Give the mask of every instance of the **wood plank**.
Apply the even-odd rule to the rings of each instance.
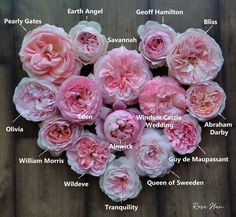
[[[14,181],[14,151],[13,134],[6,132],[6,127],[12,125],[11,104],[11,89],[11,67],[6,65],[0,65],[0,84],[1,88],[0,95],[0,106],[1,110],[0,121],[0,136],[1,140],[0,145],[0,200],[0,217],[13,217],[15,213],[15,203],[14,196],[15,190]]]
[[[100,23],[103,29],[103,33],[106,37],[119,38],[130,38],[134,37],[138,38],[137,31],[138,26],[145,23],[148,19],[148,17],[142,16],[137,16],[136,11],[139,7],[146,9],[148,8],[148,2],[140,0],[135,1],[131,1],[121,0],[122,1],[109,0],[99,1],[87,0],[81,2],[81,7],[84,9],[88,8],[93,9],[97,9],[104,8],[104,14],[99,16],[88,16],[88,20],[92,20],[96,21]],[[89,188],[89,190],[87,197],[88,205],[88,215],[91,217],[102,217],[106,216],[113,217],[120,216],[121,212],[119,211],[109,211],[105,210],[105,204],[114,205],[122,205],[131,204],[138,205],[139,207],[137,212],[122,212],[122,215],[131,217],[134,216],[144,216],[142,217],[150,216],[154,216],[158,217],[156,208],[156,204],[157,194],[150,188],[146,185],[144,180],[142,178],[143,184],[143,188],[139,196],[135,199],[120,203],[113,202],[100,190],[97,178],[88,177],[93,184],[93,188]],[[138,49],[138,43],[125,43],[124,46],[129,49]],[[119,43],[110,43],[109,46],[109,50],[116,47],[120,47],[122,45]],[[84,20],[87,16],[83,16]]]
[[[85,216],[85,209],[87,189],[86,188],[64,187],[64,181],[78,180],[78,175],[72,171],[67,163],[66,157],[62,156],[65,162],[64,164],[19,164],[19,158],[35,158],[40,159],[52,157],[49,153],[45,153],[41,158],[37,156],[43,151],[36,146],[36,139],[18,139],[16,146],[16,155],[15,159],[16,163],[16,175],[17,179],[16,188],[16,198],[17,204],[16,209],[17,217],[21,217],[29,216],[33,217],[44,216],[56,216],[60,217],[69,216]]]
[[[212,164],[205,166],[204,164],[190,163],[186,164],[182,163],[181,165],[177,165],[172,169],[184,180],[192,180],[196,179],[205,181],[205,186],[189,187],[170,187],[166,189],[161,189],[159,196],[160,206],[170,207],[170,209],[159,209],[159,214],[162,216],[194,216],[198,217],[205,216],[214,216],[214,214],[221,216],[230,216],[229,207],[229,196],[227,178],[228,177],[227,170],[227,164]],[[173,27],[177,31],[183,32],[188,28],[200,28],[207,30],[208,27],[203,25],[203,19],[206,18],[217,19],[219,22],[219,6],[217,1],[212,1],[198,0],[193,2],[180,0],[173,1],[169,0],[163,0],[159,1],[150,1],[150,8],[154,8],[166,10],[170,8],[184,11],[184,16],[164,16],[165,23]],[[213,137],[209,135],[208,130],[203,129],[201,145],[209,156],[227,156],[225,138],[215,136]],[[192,209],[193,203],[198,202],[202,204],[208,204],[215,201],[223,204],[225,208],[222,210],[213,212],[209,210],[205,211],[196,211]],[[220,42],[220,28],[218,26],[211,29],[209,33],[219,44]],[[161,22],[163,16],[151,16],[151,19]],[[197,150],[191,156],[201,156],[203,155],[201,151]],[[219,74],[216,80],[222,85],[222,73]],[[213,121],[222,120],[222,118],[218,117]],[[222,177],[227,177],[223,179]]]
[[[236,7],[236,2],[234,1],[227,0],[225,1],[219,1],[220,3],[220,14],[221,42],[223,49],[224,63],[222,73],[223,71],[224,88],[226,92],[227,98],[226,113],[227,121],[228,121],[232,122],[235,127],[236,125],[236,115],[235,111],[236,101],[235,93],[236,75],[235,70],[236,72],[236,64],[235,60],[236,50],[236,45],[235,41],[236,33],[235,25],[236,19],[235,12],[234,14]]]

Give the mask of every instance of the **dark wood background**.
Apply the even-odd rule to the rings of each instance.
[[[205,185],[200,187],[148,187],[144,178],[143,181],[143,189],[137,198],[128,202],[139,206],[138,212],[105,211],[104,204],[115,204],[102,193],[98,185],[98,179],[90,176],[84,176],[81,181],[90,183],[90,188],[64,188],[63,180],[77,180],[78,175],[71,171],[67,163],[63,165],[30,165],[18,163],[19,157],[37,157],[41,151],[36,144],[38,125],[20,118],[13,124],[24,128],[24,133],[6,133],[5,128],[12,125],[12,120],[18,115],[12,102],[12,96],[16,85],[26,74],[22,69],[18,54],[25,31],[18,25],[3,25],[3,18],[27,18],[42,19],[43,23],[48,23],[63,27],[67,31],[79,21],[85,19],[85,15],[67,15],[67,8],[86,8],[95,9],[104,8],[104,14],[99,16],[88,15],[88,20],[96,20],[102,25],[104,35],[114,37],[138,37],[136,32],[138,25],[143,24],[150,19],[161,22],[161,16],[138,16],[134,13],[138,8],[142,9],[155,8],[166,9],[170,8],[184,10],[184,16],[165,16],[165,23],[172,26],[175,30],[181,32],[190,27],[207,29],[209,27],[203,25],[203,18],[217,19],[219,24],[208,32],[221,46],[225,60],[223,68],[216,79],[227,93],[227,105],[223,114],[229,122],[236,123],[236,99],[235,95],[236,77],[236,40],[236,0],[230,0],[128,0],[39,0],[0,0],[0,11],[0,128],[0,217],[104,217],[108,216],[151,217],[232,217],[236,217],[236,178],[235,174],[236,162],[236,149],[234,139],[236,139],[236,128],[231,128],[228,137],[216,136],[209,136],[209,129],[204,129],[201,145],[209,157],[223,157],[227,156],[231,159],[229,163],[209,164],[202,164],[192,163],[177,165],[172,169],[184,180],[200,179],[205,181]],[[212,210],[196,211],[192,209],[193,202],[199,202],[203,204],[214,202],[224,206],[224,210]],[[137,49],[138,44],[123,44],[130,49]],[[171,174],[160,180],[171,180],[176,178]],[[197,156],[204,156],[199,149],[192,155]],[[37,25],[25,25],[27,30],[32,30]],[[212,121],[223,121],[222,117],[218,117]],[[109,48],[119,46],[121,44],[112,44]],[[44,157],[50,156],[47,152]]]

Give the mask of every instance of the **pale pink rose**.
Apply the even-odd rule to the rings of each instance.
[[[178,35],[168,51],[167,56],[167,62],[169,69],[169,74],[176,78],[180,83],[185,84],[194,84],[196,83],[210,80],[216,77],[217,74],[220,70],[223,64],[223,58],[221,50],[219,46],[214,39],[209,36],[206,32],[200,29],[193,29],[191,28],[182,34]]]
[[[56,94],[57,90],[55,86],[49,82],[48,81],[26,78],[25,76],[20,82],[16,88],[14,93],[13,100],[17,110],[21,116],[30,121],[42,121],[50,117],[55,115],[57,113],[56,100]]]
[[[74,144],[67,152],[68,164],[72,167],[70,168],[79,174],[84,174],[86,173],[95,176],[99,176],[104,173],[108,163],[109,162],[113,160],[115,156],[110,152],[108,143],[100,139],[97,135],[87,132],[85,132]]]
[[[154,116],[162,116],[167,115],[171,116],[178,115],[183,115],[186,110],[186,105],[185,90],[174,78],[168,77],[163,77],[157,76],[150,81],[146,83],[144,87],[139,96],[139,103],[141,111],[144,115],[149,116],[153,115]]]
[[[100,182],[99,180],[101,190],[111,199],[116,202],[123,201],[137,197],[140,192],[142,188],[141,181],[140,183],[139,177],[135,170],[129,161],[124,157],[120,157],[119,159],[115,160],[109,164],[104,174],[100,177]]]
[[[209,82],[204,82],[193,85],[187,90],[186,94],[187,100],[188,112],[194,117],[201,121],[205,121],[211,119],[215,117],[223,111],[225,107],[225,103],[226,97],[224,90],[218,85],[218,83],[211,81],[207,81]]]
[[[105,36],[101,34],[101,26],[97,22],[91,21],[90,22],[86,21],[80,21],[77,25],[72,28],[69,33],[72,42],[76,49],[77,58],[79,58],[85,65],[88,64],[95,63],[99,57],[103,55],[106,51],[108,47],[108,42]]]
[[[140,36],[141,40],[140,44],[139,45],[139,50],[146,60],[147,59],[150,63],[152,68],[155,68],[160,67],[166,64],[166,59],[167,51],[168,49],[175,39],[176,33],[172,28],[164,24],[159,24],[158,22],[154,21],[147,21],[144,25],[140,25],[138,28],[138,35]]]
[[[128,50],[122,46],[123,47],[113,49],[106,55],[99,59],[99,61],[95,64],[94,68],[94,72],[98,83],[102,90],[104,99],[106,103],[111,104],[115,103],[116,101],[120,101],[128,105],[136,103],[139,94],[144,85],[147,81],[151,79],[151,73],[146,62],[140,54],[133,50]]]
[[[135,144],[139,139],[145,126],[145,121],[137,119],[136,115],[140,115],[140,112],[136,109],[132,108],[125,110],[117,110],[112,112],[112,110],[111,109],[103,108],[99,117],[97,121],[96,122],[96,131],[99,136],[109,141],[110,143],[118,145],[124,145]],[[124,150],[122,149],[117,149],[120,150]]]
[[[169,157],[175,157],[171,150],[171,145],[168,139],[162,134],[160,130],[151,129],[145,128],[144,132],[139,142],[135,146],[133,150],[129,150],[125,152],[127,157],[134,163],[137,173],[141,176],[148,176],[154,178],[159,176],[163,176],[169,173],[171,167],[175,164],[169,161]]]
[[[79,61],[76,60],[76,55],[75,50],[71,42],[69,37],[62,28],[47,24],[41,26],[26,34],[23,41],[21,49],[19,54],[23,65],[23,69],[27,72],[30,77],[35,77],[41,79],[45,79],[57,85],[61,83],[67,78],[74,74],[78,74],[82,65]]]
[[[96,83],[90,78],[82,76],[72,76],[63,83],[60,88],[58,92],[56,97],[57,105],[62,115],[65,119],[70,121],[73,123],[77,123],[82,125],[86,125],[86,124],[90,125],[94,123],[98,116],[100,109],[102,106],[102,94]]]
[[[54,116],[44,121],[40,127],[39,133],[38,136],[38,140],[37,142],[40,147],[44,149],[47,149],[53,153],[53,154],[58,155],[64,151],[68,150],[75,142],[79,137],[81,134],[83,128],[77,124],[73,124],[66,120],[62,117],[58,116]]]
[[[201,140],[201,128],[196,119],[191,117],[191,116],[187,114],[182,116],[182,120],[176,121],[170,121],[171,124],[173,124],[173,128],[166,128],[165,127],[164,132],[167,137],[171,142],[173,149],[177,152],[182,155],[192,153],[197,147]]]

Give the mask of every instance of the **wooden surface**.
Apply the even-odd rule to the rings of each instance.
[[[141,217],[236,217],[236,178],[235,173],[236,163],[235,128],[231,129],[227,137],[215,136],[209,136],[209,129],[204,129],[201,145],[209,157],[222,157],[227,156],[231,159],[229,163],[215,164],[202,164],[192,163],[176,165],[173,169],[183,180],[199,179],[205,181],[205,185],[200,187],[149,187],[146,183],[147,179],[142,179],[143,189],[137,198],[126,203],[139,205],[138,212],[105,211],[104,204],[114,204],[99,188],[98,179],[90,176],[84,176],[79,180],[90,183],[90,188],[64,188],[63,180],[77,180],[78,175],[71,171],[68,165],[50,165],[46,164],[38,165],[18,164],[19,157],[37,157],[41,152],[36,143],[38,128],[37,124],[19,118],[13,125],[24,127],[24,133],[6,133],[5,128],[12,124],[12,120],[18,115],[12,102],[12,96],[16,85],[26,74],[22,69],[18,54],[25,31],[18,25],[3,25],[3,18],[27,18],[42,19],[43,23],[48,23],[63,27],[67,31],[81,20],[86,19],[85,15],[67,15],[67,8],[84,8],[97,9],[104,8],[104,14],[97,16],[88,15],[88,20],[96,20],[102,25],[104,35],[116,38],[138,37],[136,32],[138,25],[143,24],[150,19],[161,22],[161,16],[136,16],[135,11],[139,8],[144,10],[150,8],[185,10],[183,16],[165,16],[165,23],[170,25],[177,31],[181,32],[190,27],[208,29],[203,24],[203,18],[217,19],[219,24],[208,32],[221,46],[225,60],[223,68],[216,79],[226,91],[227,103],[224,115],[230,123],[236,124],[236,87],[236,26],[236,0],[230,0],[128,0],[69,0],[65,1],[55,0],[43,0],[39,1],[23,0],[1,0],[0,11],[0,34],[1,38],[0,45],[0,105],[0,217],[114,217],[118,216]],[[197,211],[192,209],[193,202],[199,202],[205,204],[216,202],[225,208],[220,210],[209,210]],[[137,49],[138,44],[123,44],[130,49]],[[176,178],[171,174],[159,180],[171,180]],[[198,149],[192,156],[205,156],[202,152]],[[31,30],[38,25],[26,25],[26,29]],[[120,44],[110,44],[109,49],[120,46]],[[222,117],[217,117],[214,121],[222,121]],[[50,156],[47,152],[44,157]]]

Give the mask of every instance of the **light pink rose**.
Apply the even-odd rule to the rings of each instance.
[[[133,50],[128,50],[122,46],[123,47],[113,49],[110,51],[97,62],[94,67],[94,72],[97,80],[102,90],[104,99],[106,103],[111,104],[115,103],[116,101],[120,101],[128,105],[133,104],[137,102],[137,98],[140,92],[144,85],[151,77],[151,73],[146,62],[140,54]]]
[[[42,121],[50,117],[55,115],[57,113],[56,100],[56,94],[57,90],[55,86],[49,82],[48,81],[26,78],[25,76],[20,82],[16,88],[14,93],[13,100],[17,110],[21,116],[30,121]]]
[[[201,140],[201,128],[196,119],[191,117],[191,116],[187,114],[182,116],[182,120],[178,121],[171,121],[169,122],[173,124],[173,128],[166,128],[165,127],[164,132],[167,137],[171,142],[173,149],[177,152],[182,155],[192,153],[197,147]]]
[[[140,36],[141,40],[140,44],[139,45],[139,50],[144,57],[146,59],[151,63],[151,67],[154,68],[160,67],[166,64],[166,59],[167,51],[170,46],[173,42],[176,35],[176,32],[170,27],[164,24],[159,24],[158,22],[154,21],[147,21],[144,25],[140,25],[138,28],[138,35]]]
[[[66,120],[62,117],[58,116],[55,116],[43,121],[39,131],[38,137],[38,141],[37,142],[40,147],[44,149],[47,149],[53,153],[53,154],[58,155],[67,150],[72,146],[79,137],[81,134],[83,128],[77,124],[73,124]]]
[[[100,187],[103,192],[111,199],[116,202],[123,201],[137,197],[140,192],[142,188],[141,181],[140,183],[139,177],[135,170],[128,160],[124,157],[120,157],[119,159],[115,160],[109,164],[105,172],[100,178]]]
[[[204,82],[193,85],[187,90],[186,94],[187,100],[188,112],[194,117],[201,121],[205,121],[211,119],[215,117],[224,110],[226,97],[224,90],[218,85],[218,83],[211,81],[207,81],[209,82]]]
[[[133,150],[129,150],[125,152],[127,157],[134,163],[137,173],[141,176],[148,176],[152,178],[165,175],[169,173],[171,167],[175,164],[169,161],[169,157],[175,157],[171,150],[171,145],[167,138],[162,134],[160,130],[151,129],[145,128],[144,132],[139,142],[135,146]]]
[[[67,152],[68,164],[72,167],[70,168],[79,174],[86,174],[84,173],[90,174],[94,176],[99,176],[104,173],[108,163],[109,162],[113,160],[115,156],[110,152],[108,143],[100,139],[97,135],[87,132],[85,132],[75,143]]]
[[[173,78],[169,77],[163,77],[157,76],[150,81],[146,83],[144,87],[139,96],[139,103],[141,111],[144,115],[149,116],[153,115],[154,116],[162,116],[167,115],[171,116],[178,115],[182,115],[185,113],[186,107],[185,89],[181,87],[179,83]]]
[[[221,50],[219,46],[214,39],[209,36],[206,32],[200,29],[189,29],[182,34],[178,35],[168,51],[167,56],[167,62],[169,69],[169,74],[176,78],[180,83],[185,84],[194,84],[196,83],[210,80],[216,77],[217,74],[220,70],[223,64],[223,58]]]
[[[98,116],[100,109],[102,106],[102,94],[96,83],[90,78],[82,76],[73,76],[66,80],[61,86],[57,94],[56,98],[58,107],[61,112],[62,116],[67,120],[71,121],[73,123],[77,123],[82,125],[86,125],[86,124],[90,125],[94,123]]]
[[[75,46],[76,50],[77,57],[86,65],[87,64],[95,63],[97,59],[105,53],[108,47],[108,42],[105,36],[101,34],[101,26],[97,22],[91,21],[90,22],[86,21],[80,21],[79,23],[70,30],[69,34],[73,44]]]
[[[127,145],[136,143],[139,139],[145,126],[145,121],[137,119],[136,115],[140,115],[140,113],[137,109],[117,110],[112,112],[112,110],[105,108],[103,108],[99,117],[97,121],[96,122],[96,131],[98,135],[102,138],[107,139],[110,143],[118,145]],[[117,149],[120,150],[124,150],[122,149]]]
[[[79,61],[76,61],[76,55],[75,50],[71,42],[69,37],[62,28],[47,24],[41,26],[26,34],[23,41],[21,49],[19,54],[23,65],[23,69],[27,72],[30,77],[35,77],[41,79],[45,79],[57,85],[61,83],[67,78],[74,74],[78,74],[80,69],[82,65]]]

